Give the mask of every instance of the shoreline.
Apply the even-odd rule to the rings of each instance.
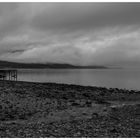
[[[5,80],[0,80],[0,82],[12,82],[10,83],[14,82],[13,83],[15,82],[20,83],[35,84],[41,84],[45,85],[50,84],[48,85],[52,84],[56,85],[71,86],[80,87],[95,88],[99,88],[108,90],[112,89],[116,90],[114,89],[118,90],[121,90],[131,92],[140,92],[140,90],[138,89],[133,89],[125,88],[111,87],[101,86],[87,85],[73,84],[68,83],[64,83],[50,82],[41,82],[27,81],[17,81],[19,80],[15,81]]]
[[[90,86],[85,86],[69,84],[47,83],[34,82],[14,81],[0,81],[0,137],[57,137],[111,137],[140,137],[139,125],[140,119],[140,91],[131,90],[114,88],[110,88]]]

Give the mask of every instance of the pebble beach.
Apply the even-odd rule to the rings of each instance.
[[[140,137],[140,91],[131,90],[114,88],[97,87],[91,86],[70,85],[66,84],[48,83],[39,83],[16,81],[0,81],[0,137],[9,138],[42,138],[46,137],[61,138],[80,138],[95,137],[100,138],[105,137],[109,138],[114,137],[119,138],[123,137],[127,138],[132,137]]]

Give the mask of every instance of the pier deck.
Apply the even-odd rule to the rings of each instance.
[[[0,69],[0,80],[10,80],[17,81],[17,70],[13,69]]]

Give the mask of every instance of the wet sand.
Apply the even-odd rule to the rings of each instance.
[[[14,137],[57,137],[98,137],[98,138],[105,137],[140,137],[140,91],[113,88],[107,89],[108,88],[85,86],[73,85],[50,83],[42,83],[20,82],[0,81],[0,137]]]

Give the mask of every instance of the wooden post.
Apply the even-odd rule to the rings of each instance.
[[[7,70],[4,69],[0,70],[0,79],[5,80],[12,80],[17,81],[17,70]]]

